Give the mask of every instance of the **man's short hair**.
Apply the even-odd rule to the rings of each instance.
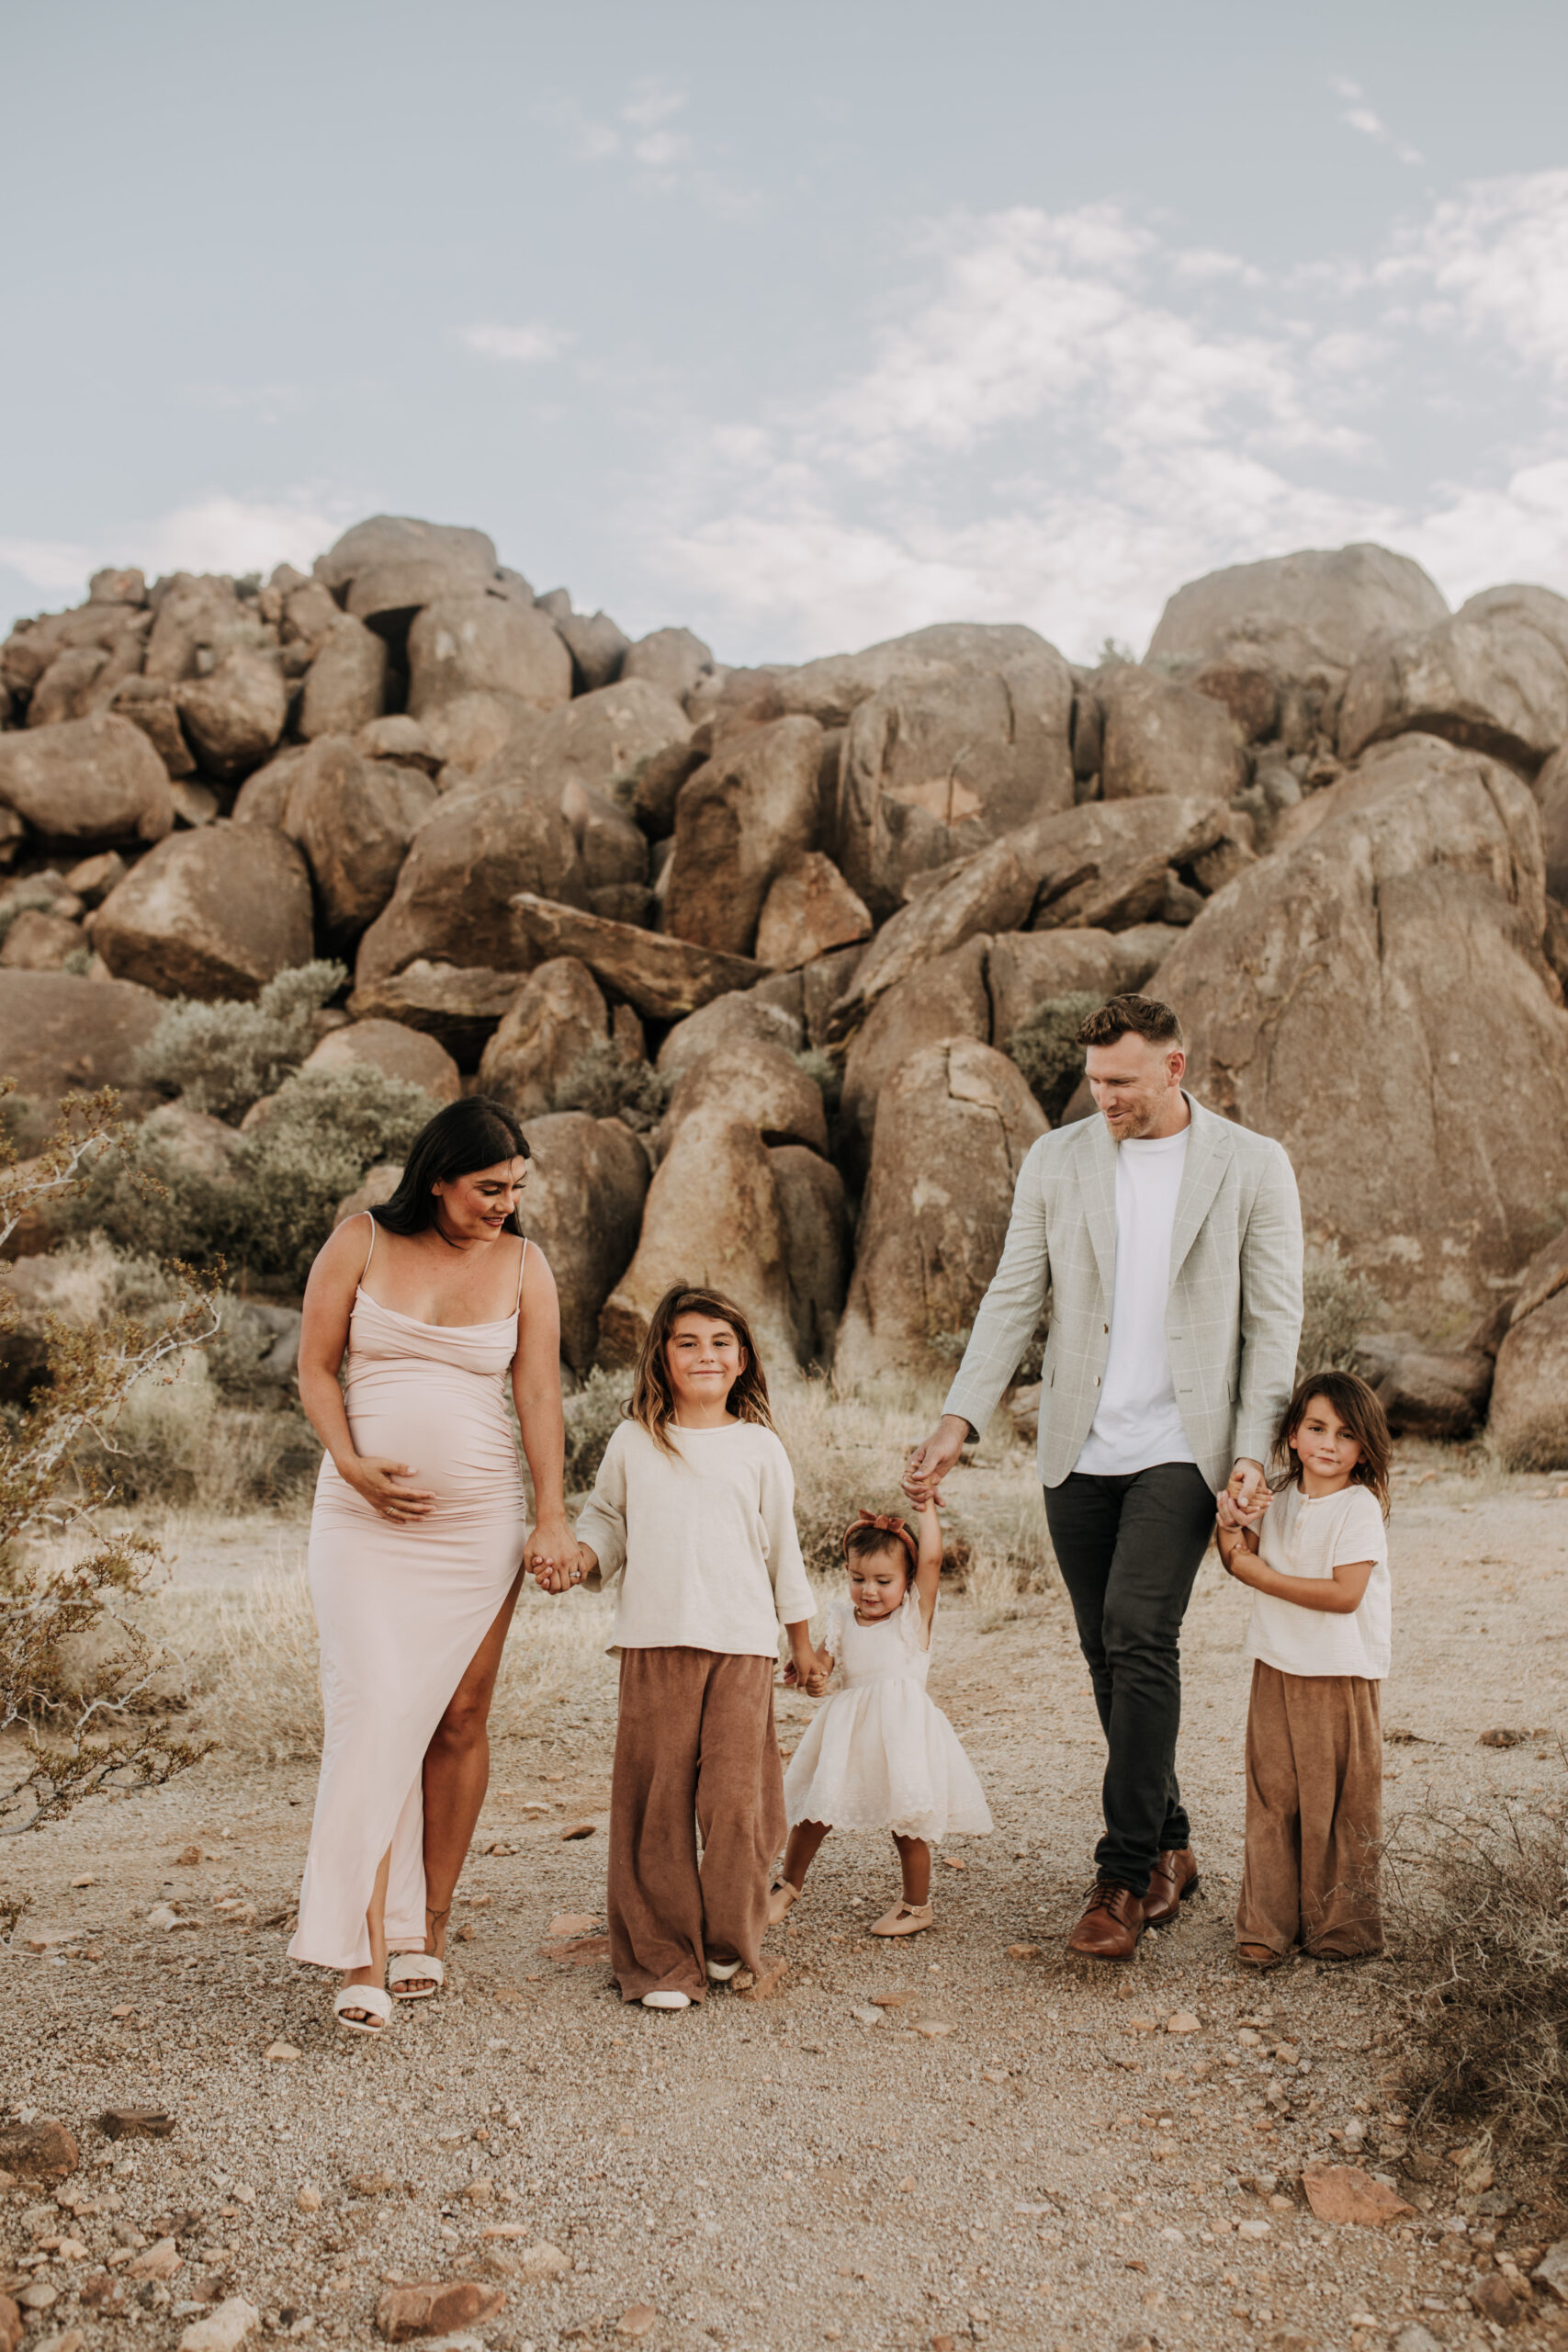
[[[1129,1034],[1135,1034],[1156,1046],[1185,1049],[1185,1037],[1177,1012],[1164,1002],[1137,993],[1113,996],[1083,1021],[1077,1033],[1077,1043],[1085,1047],[1111,1046]]]

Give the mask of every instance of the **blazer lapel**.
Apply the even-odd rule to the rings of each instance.
[[[1106,1301],[1111,1301],[1114,1293],[1116,1242],[1116,1204],[1115,1195],[1116,1149],[1102,1117],[1096,1112],[1083,1125],[1088,1131],[1079,1162],[1079,1180],[1085,1215]]]
[[[1188,1148],[1172,1230],[1170,1280],[1173,1287],[1230,1165],[1231,1153],[1224,1123],[1189,1096],[1191,1117]]]

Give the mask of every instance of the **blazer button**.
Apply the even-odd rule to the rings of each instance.
[[[1107,1322],[1102,1328],[1105,1334],[1109,1335],[1110,1327]]]
[[[1096,1376],[1095,1383],[1096,1388],[1100,1387],[1101,1384],[1100,1376]]]

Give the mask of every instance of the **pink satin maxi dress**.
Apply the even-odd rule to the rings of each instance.
[[[458,1326],[434,1326],[381,1306],[365,1291],[368,1256],[351,1315],[344,1383],[345,1409],[356,1452],[412,1464],[412,1485],[433,1491],[430,1514],[400,1525],[385,1521],[323,1458],[314,1501],[307,1567],[319,1631],[324,1732],[320,1780],[290,1958],[341,1971],[370,1962],[366,1915],[380,1859],[391,1848],[386,1922],[389,1950],[423,1950],[425,1937],[422,1771],[426,1749],[465,1672],[498,1614],[518,1573],[528,1527],[525,1491],[505,1387],[518,1343],[522,1272],[513,1314],[502,1320]]]

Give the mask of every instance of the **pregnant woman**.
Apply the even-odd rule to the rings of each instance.
[[[488,1711],[524,1568],[573,1567],[577,1547],[564,1517],[558,1300],[548,1264],[520,1231],[517,1208],[530,1155],[519,1125],[502,1105],[476,1096],[446,1106],[416,1137],[391,1200],[339,1226],[317,1257],[307,1285],[299,1358],[300,1397],[324,1448],[309,1541],[309,1575],[320,1636],[325,1739],[292,1958],[345,1972],[333,2010],[346,2030],[378,2033],[392,2015],[384,1978],[400,1998],[430,1997],[443,1984],[446,1917],[489,1781]],[[528,1542],[525,1493],[504,1390],[510,1378],[538,1518]]]

